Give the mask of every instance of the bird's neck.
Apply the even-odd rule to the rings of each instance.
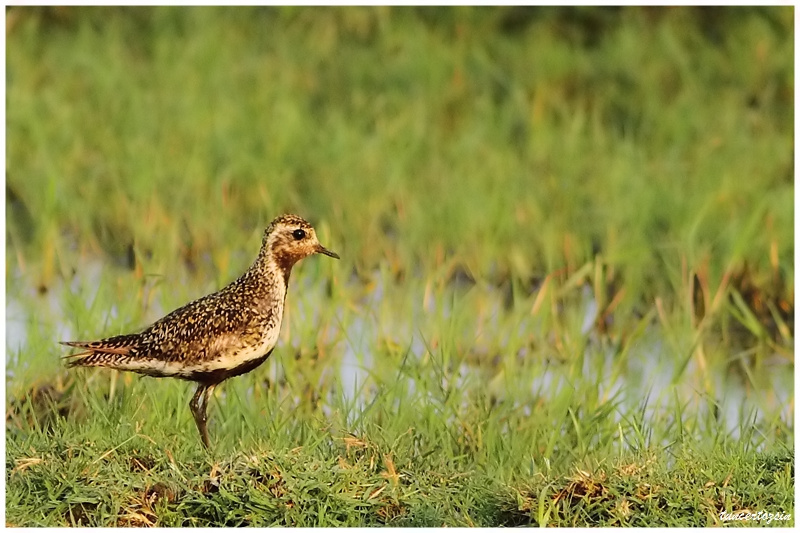
[[[251,277],[259,284],[265,284],[270,286],[274,290],[280,290],[285,291],[288,286],[292,266],[295,263],[287,261],[283,257],[278,257],[270,251],[262,251],[246,274]]]
[[[278,313],[278,323],[280,323],[288,286],[289,272],[281,269],[274,261],[270,261],[268,257],[259,257],[246,272],[234,283],[248,292],[255,306],[261,309],[266,313]]]

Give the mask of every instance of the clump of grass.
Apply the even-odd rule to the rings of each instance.
[[[98,433],[85,441],[68,434],[60,438],[34,432],[25,444],[15,439],[9,441],[9,468],[8,521],[27,525],[252,526],[416,525],[437,526],[579,525],[688,526],[721,525],[721,511],[762,510],[793,515],[793,456],[790,449],[758,454],[733,443],[704,450],[689,444],[676,449],[672,460],[653,449],[634,454],[627,453],[592,464],[559,462],[534,475],[524,475],[521,470],[507,469],[498,477],[495,465],[475,461],[466,439],[474,438],[475,432],[459,426],[443,432],[454,439],[448,447],[426,442],[432,434],[421,426],[398,436],[388,434],[379,426],[366,427],[369,437],[325,432],[317,420],[295,447],[283,431],[271,432],[271,441],[251,444],[244,449],[217,452],[209,456],[175,438],[170,446],[137,432],[121,441],[118,433]],[[783,519],[770,525],[792,525]],[[69,422],[63,421],[59,427],[68,430]]]

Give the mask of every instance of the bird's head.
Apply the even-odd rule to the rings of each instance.
[[[286,214],[275,218],[265,230],[262,246],[262,252],[273,258],[280,268],[288,272],[297,261],[315,253],[320,253],[338,259],[338,255],[322,246],[318,240],[314,229],[307,221],[296,215]]]

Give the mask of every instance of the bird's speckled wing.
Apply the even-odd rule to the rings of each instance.
[[[102,366],[137,372],[155,376],[172,376],[196,380],[213,375],[236,375],[241,371],[259,365],[275,346],[279,334],[286,282],[266,284],[259,278],[246,274],[220,291],[191,302],[173,311],[138,334],[118,336],[91,342],[68,343],[88,350],[70,356],[69,366]],[[275,305],[279,298],[281,305]]]
[[[243,306],[230,298],[226,298],[224,292],[219,292],[194,301],[172,312],[156,322],[140,334],[140,340],[136,351],[140,356],[165,361],[195,361],[199,362],[212,360],[256,343],[270,329],[277,329],[280,325],[279,309],[274,306],[253,307]]]

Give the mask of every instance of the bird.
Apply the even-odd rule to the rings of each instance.
[[[275,218],[265,229],[258,257],[240,277],[218,291],[195,300],[173,311],[138,333],[124,334],[93,341],[59,341],[64,345],[84,350],[65,356],[67,367],[103,367],[158,377],[172,377],[197,383],[197,387],[189,405],[204,447],[209,450],[210,443],[207,425],[207,406],[209,397],[216,386],[228,379],[251,371],[263,363],[273,351],[278,340],[291,270],[298,261],[313,254],[323,254],[336,259],[341,257],[320,244],[313,226],[298,215],[285,214]]]

